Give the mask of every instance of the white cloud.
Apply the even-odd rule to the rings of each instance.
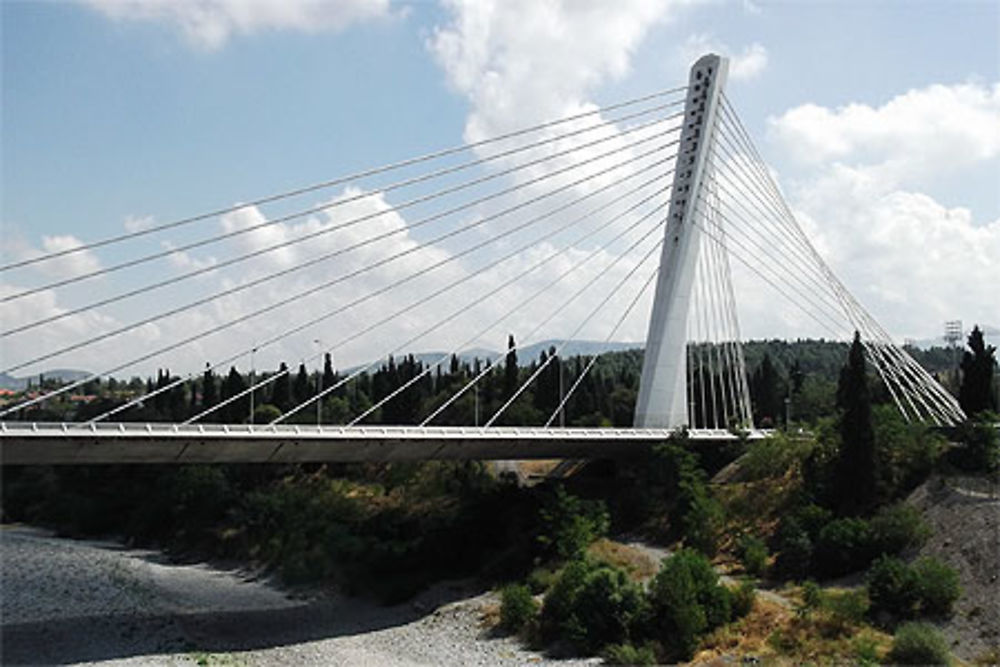
[[[305,242],[207,274],[197,283],[181,283],[151,294],[128,310],[103,311],[66,318],[40,332],[27,332],[4,341],[5,366],[79,341],[195,299],[330,255],[328,259],[124,334],[42,364],[41,369],[68,365],[98,372],[205,330],[217,328],[268,305],[288,302],[295,295],[337,281],[289,304],[116,374],[150,374],[157,368],[169,367],[174,373],[200,372],[207,360],[214,363],[314,319],[331,314],[309,328],[258,351],[257,368],[275,368],[281,360],[293,365],[317,353],[316,338],[334,350],[339,365],[351,365],[379,358],[454,313],[456,319],[403,347],[402,352],[441,350],[479,345],[502,350],[508,331],[525,343],[568,335],[639,256],[635,251],[529,341],[524,337],[584,284],[597,270],[608,265],[634,235],[627,235],[613,247],[598,251],[585,269],[574,273],[529,304],[530,296],[589,253],[575,247],[534,272],[528,269],[583,232],[575,226],[568,232],[515,253],[533,234],[520,233],[497,245],[460,257],[456,255],[484,238],[470,233],[450,240],[448,246],[426,246],[428,238],[480,218],[431,225],[418,233],[380,194],[375,193],[301,220],[282,222],[224,242],[208,258],[189,254],[169,262],[195,268],[284,241],[317,234]],[[80,302],[62,293],[44,292],[3,312],[4,321],[19,324],[56,314],[102,295],[86,294]],[[248,206],[218,221],[223,230],[237,229],[269,219],[263,211]],[[585,337],[604,338],[624,304],[615,300],[609,308],[612,315],[595,319],[584,332]],[[642,338],[650,295],[618,337]],[[512,316],[472,343],[466,341],[502,313],[520,306]],[[625,290],[628,298],[653,268],[652,263],[636,275]],[[334,254],[389,232],[399,232],[342,254]],[[335,229],[343,222],[382,212],[357,225]],[[624,228],[621,222],[596,237],[603,241]],[[342,201],[363,193],[349,188],[331,202]],[[485,266],[503,253],[512,256],[494,267]],[[494,295],[498,287],[513,276],[520,279]],[[657,231],[640,246],[643,251],[660,236]],[[446,285],[456,286],[432,299],[425,300]],[[377,327],[371,326],[400,311],[406,312]],[[249,359],[245,353],[235,363],[245,369]],[[0,292],[20,291],[21,287],[3,286]],[[589,221],[583,229],[596,228],[599,223]],[[404,255],[386,262],[391,255]]]
[[[936,85],[909,91],[878,107],[855,103],[833,109],[811,104],[802,105],[769,120],[769,134],[785,152],[803,165],[819,165],[837,160],[871,171],[874,177],[898,183],[906,179],[938,174],[1000,156],[1000,84],[989,86],[969,83],[956,85]]]
[[[389,0],[81,0],[86,4],[114,20],[149,21],[165,23],[181,31],[193,45],[208,50],[220,49],[232,35],[237,34],[247,35],[266,30],[293,30],[306,32],[339,31],[354,23],[386,17],[391,14]]]
[[[996,289],[1000,282],[1000,220],[980,221],[968,208],[944,205],[921,190],[936,179],[948,177],[954,170],[995,170],[1000,151],[1000,85],[935,85],[901,94],[879,108],[856,103],[834,109],[806,104],[769,120],[770,136],[797,167],[798,177],[788,186],[788,194],[808,234],[849,289],[894,336],[924,337],[945,319],[990,322],[996,319]]]
[[[156,223],[154,216],[149,215],[141,216],[127,215],[124,220],[123,225],[126,232],[133,233],[145,230],[153,227]]]
[[[735,80],[741,81],[755,78],[763,72],[768,63],[768,55],[765,47],[758,43],[754,43],[747,47],[738,55],[733,55],[730,67],[730,76]]]
[[[82,250],[51,259],[38,262],[21,270],[31,272],[49,279],[64,279],[99,270],[102,266],[98,257],[90,250]],[[5,239],[2,246],[5,254],[14,262],[37,259],[49,254],[64,252],[84,245],[81,240],[72,235],[42,236],[41,248],[36,247],[18,238]]]
[[[472,141],[537,122],[577,113],[585,108],[588,96],[601,83],[626,76],[630,68],[630,59],[650,28],[667,19],[679,3],[666,0],[625,0],[616,3],[584,2],[543,3],[532,0],[445,0],[454,20],[449,25],[437,28],[427,44],[457,91],[469,98],[473,108],[466,124],[466,139]]]
[[[706,53],[712,52],[729,58],[729,78],[734,81],[746,81],[756,78],[761,75],[768,65],[768,54],[766,48],[759,43],[755,42],[743,48],[741,52],[737,53],[729,46],[708,33],[698,33],[688,37],[679,49],[679,58],[688,65],[692,64],[700,57]]]

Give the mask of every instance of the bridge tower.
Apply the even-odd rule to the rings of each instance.
[[[689,426],[686,361],[688,316],[690,308],[692,284],[696,269],[702,233],[695,223],[696,205],[703,186],[714,136],[720,97],[728,74],[728,59],[709,53],[696,61],[690,72],[682,131],[674,177],[657,282],[648,333],[634,421],[636,428],[673,428]]]

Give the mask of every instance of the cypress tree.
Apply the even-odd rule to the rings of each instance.
[[[982,332],[977,325],[968,337],[968,347],[972,350],[964,353],[960,366],[962,375],[962,380],[959,393],[959,401],[962,408],[969,417],[985,411],[995,411],[997,407],[997,398],[994,383],[995,368],[997,363],[995,357],[996,347],[991,345],[987,346]]]
[[[305,402],[311,397],[312,391],[311,385],[307,371],[304,363],[300,363],[296,377],[293,384],[292,391],[294,400],[297,405]]]
[[[278,372],[278,377],[275,379],[272,394],[271,402],[283,413],[287,411],[291,405],[292,399],[291,390],[290,373],[286,364],[281,361]]]
[[[330,353],[325,353],[324,369],[322,379],[322,389],[327,389],[336,383],[336,376],[333,368],[332,357]]]
[[[516,348],[514,337],[511,333],[508,339],[508,352],[506,356],[504,371],[504,400],[508,399],[513,395],[517,388],[518,380],[518,370]]]
[[[866,373],[864,348],[861,342],[859,333],[855,331],[855,337],[849,352],[848,363],[841,371],[837,391],[837,407],[841,410],[838,426],[841,442],[834,470],[833,505],[841,515],[860,514],[872,507],[875,500],[877,474],[874,432],[872,424],[871,393]]]
[[[210,365],[206,362],[206,369],[204,372],[202,380],[202,409],[208,409],[215,406],[218,401],[218,396],[217,385],[215,375]]]

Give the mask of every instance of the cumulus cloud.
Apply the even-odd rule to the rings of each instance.
[[[100,269],[102,265],[98,257],[90,250],[82,250],[39,262],[21,270],[51,279],[60,279],[69,278]],[[41,247],[37,247],[18,238],[5,239],[3,245],[4,253],[14,261],[20,261],[37,259],[47,255],[72,250],[85,244],[73,235],[44,235],[41,241]]]
[[[769,120],[769,134],[784,151],[801,164],[815,166],[838,160],[869,171],[876,177],[898,183],[910,178],[921,177],[978,163],[1000,155],[1000,83],[990,86],[968,83],[955,85],[934,85],[906,92],[877,107],[855,103],[832,109],[813,104],[799,106]]]
[[[156,223],[154,216],[149,215],[143,216],[127,215],[123,222],[123,226],[126,232],[133,233],[142,231],[153,227]]]
[[[625,0],[615,3],[541,3],[530,0],[447,0],[445,4],[453,17],[450,24],[436,29],[427,44],[445,71],[452,86],[469,99],[473,107],[466,125],[466,138],[471,141],[537,122],[583,111],[590,95],[600,83],[624,77],[629,71],[631,57],[651,27],[667,19],[679,3],[666,0]]]
[[[122,21],[148,21],[164,23],[180,31],[191,44],[207,50],[220,49],[234,33],[247,35],[266,30],[293,30],[305,32],[339,31],[355,23],[389,16],[391,12],[389,0],[81,0],[87,5],[112,19]]]
[[[898,336],[924,337],[947,318],[990,323],[996,318],[996,285],[1000,284],[1000,220],[980,219],[966,207],[944,205],[922,190],[929,180],[947,177],[954,169],[995,170],[1000,151],[1000,85],[934,85],[902,94],[879,107],[853,103],[836,109],[804,104],[769,120],[769,135],[778,147],[797,167],[799,175],[788,187],[789,198],[812,239],[847,286],[889,331]]]
[[[768,52],[764,46],[756,42],[744,47],[742,51],[736,52],[729,46],[708,33],[698,33],[688,37],[679,49],[679,56],[682,61],[688,64],[692,64],[705,53],[712,52],[729,58],[729,78],[734,81],[746,81],[756,78],[761,75],[768,65]]]

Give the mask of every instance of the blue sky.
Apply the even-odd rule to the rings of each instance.
[[[637,0],[587,8],[588,3],[386,2],[327,0],[298,11],[299,2],[243,1],[91,0],[84,2],[11,2],[2,3],[2,226],[5,258],[29,256],[57,236],[86,241],[121,233],[127,220],[167,221],[467,141],[474,126],[498,133],[586,104],[605,104],[680,84],[693,57],[708,49],[734,56],[730,95],[820,249],[857,295],[899,338],[936,336],[943,318],[1000,324],[994,289],[963,292],[956,286],[973,283],[1000,284],[996,257],[1000,256],[1000,4],[993,2],[680,2]],[[904,229],[897,254],[875,261],[886,246],[874,231],[882,219]],[[751,335],[771,334],[749,304],[746,327]],[[4,278],[9,292],[42,280],[28,273]],[[55,294],[34,313],[71,307],[69,296]],[[115,323],[138,317],[140,311],[121,309],[106,313]],[[91,259],[100,267],[123,256],[112,250]],[[940,128],[951,117],[962,119],[954,137]],[[5,356],[17,359],[24,347],[8,340]],[[963,262],[975,248],[984,249],[986,260]],[[643,325],[637,322],[624,338],[641,339]],[[927,244],[940,245],[931,256],[918,257]],[[511,114],[500,115],[499,103],[510,103]],[[843,211],[866,211],[864,220]],[[29,315],[11,310],[12,321]]]

